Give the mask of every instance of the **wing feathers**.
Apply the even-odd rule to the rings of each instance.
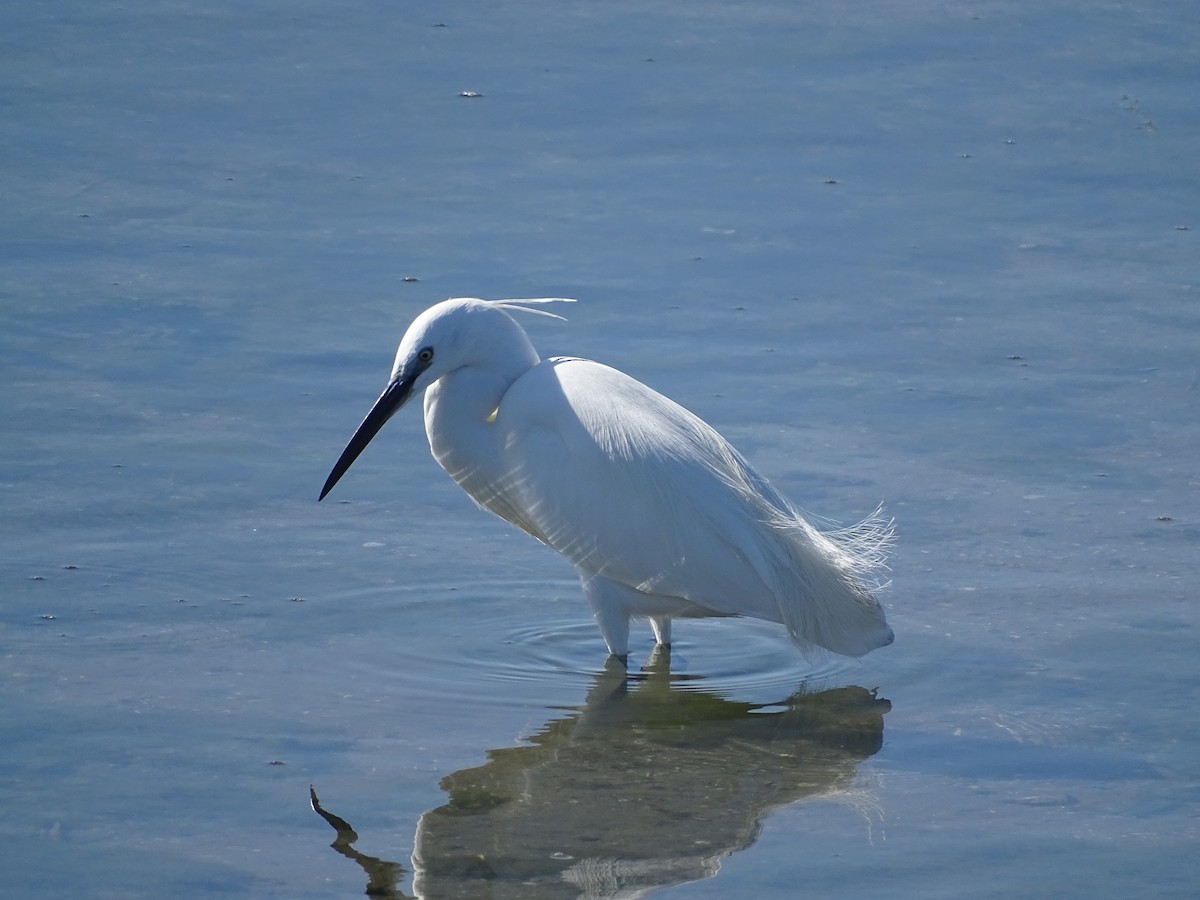
[[[511,477],[505,491],[507,508],[489,507],[562,553],[581,571],[604,576],[645,593],[680,597],[717,613],[743,615],[783,622],[801,648],[822,647],[857,657],[890,640],[890,631],[866,581],[880,569],[893,531],[879,512],[853,528],[820,533],[712,428],[685,409],[616,370],[583,359],[546,360],[517,381],[501,403],[495,424],[505,429]]]

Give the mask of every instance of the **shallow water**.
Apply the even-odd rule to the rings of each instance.
[[[4,262],[0,316],[0,537],[0,874],[13,897],[360,896],[368,883],[401,896],[795,896],[1192,896],[1200,782],[1194,719],[1200,519],[1200,317],[1196,295],[1200,123],[1193,102],[1200,23],[1184,2],[1137,9],[1001,1],[984,7],[793,5],[518,4],[451,12],[302,3],[145,4],[107,8],[48,3],[5,11],[0,69],[15,92],[0,124]],[[548,550],[474,508],[429,458],[417,409],[397,415],[324,504],[314,498],[343,444],[384,383],[397,337],[418,310],[447,295],[578,296],[567,323],[525,321],[539,349],[603,359],[701,413],[802,507],[848,522],[885,501],[900,530],[887,604],[897,643],[860,661],[802,659],[773,627],[753,622],[678,622],[669,671],[639,631],[629,680],[614,677],[569,567]],[[309,785],[355,839],[310,807]]]

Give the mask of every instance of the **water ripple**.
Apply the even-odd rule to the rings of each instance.
[[[401,677],[414,689],[429,697],[494,696],[499,703],[505,701],[505,685],[541,683],[584,689],[606,661],[606,648],[574,581],[512,581],[503,583],[406,585],[403,590],[377,588],[337,600],[357,618],[371,620],[378,611],[379,627],[394,651],[401,642],[405,666],[375,673],[380,677]],[[781,626],[756,621],[722,619],[677,621],[670,662],[673,688],[683,690],[702,690],[753,702],[770,703],[783,700],[803,685],[816,690],[843,682],[855,663],[832,657],[807,661],[787,638]],[[651,631],[647,624],[635,624],[629,663],[630,678],[638,679],[654,651]],[[398,615],[403,623],[402,631],[388,626]]]

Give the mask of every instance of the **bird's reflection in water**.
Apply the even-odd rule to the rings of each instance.
[[[664,653],[652,661],[644,674],[632,678],[618,665],[597,674],[584,706],[550,723],[526,745],[489,751],[486,764],[451,774],[440,782],[450,801],[424,814],[418,824],[413,857],[413,889],[418,897],[561,898],[635,897],[657,888],[714,876],[721,859],[753,843],[766,812],[805,798],[835,794],[851,786],[858,764],[879,750],[890,702],[859,686],[812,693],[801,692],[769,706],[732,701],[706,691],[678,688]],[[378,890],[378,860],[357,857]],[[337,828],[334,818],[314,805]]]

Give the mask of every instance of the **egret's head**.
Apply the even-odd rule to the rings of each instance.
[[[389,383],[407,384],[408,390],[403,399],[416,395],[448,373],[468,365],[486,365],[497,352],[496,342],[500,334],[514,330],[515,323],[501,310],[491,303],[475,299],[459,298],[441,302],[421,313],[408,328],[398,347]]]
[[[522,363],[527,367],[538,358],[524,333],[503,310],[516,308],[541,314],[541,310],[524,308],[521,304],[552,302],[559,298],[509,301],[489,301],[467,298],[445,300],[424,311],[410,325],[399,345],[389,382],[350,440],[330,474],[319,497],[323,499],[388,420],[410,399],[449,373],[466,366]],[[519,346],[513,354],[513,341]]]

